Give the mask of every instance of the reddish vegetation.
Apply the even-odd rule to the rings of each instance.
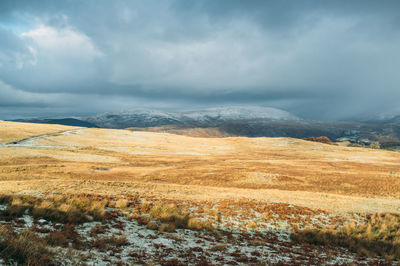
[[[310,137],[304,138],[304,140],[316,142],[328,144],[333,145],[333,143],[328,137],[324,136],[319,136],[321,137]]]

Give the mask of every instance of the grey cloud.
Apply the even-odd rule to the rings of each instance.
[[[104,110],[140,105],[164,108],[236,104],[253,104],[280,107],[309,118],[332,119],[351,117],[365,113],[384,112],[394,109],[400,96],[398,70],[400,66],[399,1],[241,1],[237,0],[221,1],[196,1],[172,0],[168,1],[1,1],[0,7],[0,46],[0,80],[19,90],[47,97],[48,110],[68,112],[68,103],[53,95],[70,95],[70,100],[87,99],[81,112],[101,111],[98,102],[110,102],[102,105]],[[16,32],[15,25],[27,27],[24,35]],[[29,111],[28,104],[21,103]],[[0,106],[5,107],[5,103],[0,101]]]

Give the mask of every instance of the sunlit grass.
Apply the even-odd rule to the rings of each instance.
[[[305,230],[294,232],[291,236],[294,241],[305,242],[318,245],[339,246],[345,247],[352,251],[364,256],[372,257],[381,256],[388,260],[400,259],[400,214],[390,213],[381,213],[368,216],[367,220],[365,222],[358,225],[355,223],[350,223],[343,227],[337,229],[331,228],[320,230]]]

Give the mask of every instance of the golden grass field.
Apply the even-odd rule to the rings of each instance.
[[[175,228],[220,228],[222,233],[214,233],[215,241],[236,247],[236,251],[214,246],[215,255],[212,259],[214,265],[223,256],[230,256],[232,263],[249,262],[259,263],[257,245],[267,245],[268,241],[279,244],[269,247],[276,250],[274,254],[290,254],[290,261],[298,263],[322,263],[330,260],[339,264],[334,258],[343,251],[316,250],[307,244],[297,245],[279,240],[280,228],[285,228],[287,236],[299,229],[315,228],[293,236],[297,241],[326,242],[326,235],[333,237],[343,232],[310,235],[324,226],[338,227],[348,222],[353,227],[345,232],[359,232],[356,226],[375,213],[395,213],[400,211],[400,152],[331,145],[290,138],[247,138],[243,137],[205,138],[171,134],[139,131],[85,128],[0,121],[0,195],[26,195],[38,197],[29,207],[22,199],[12,199],[5,197],[6,207],[0,205],[0,213],[18,226],[18,219],[25,209],[29,209],[34,217],[34,230],[41,232],[49,230],[51,234],[63,234],[64,244],[79,236],[71,226],[71,231],[53,231],[60,216],[65,220],[71,210],[77,211],[70,201],[64,200],[60,203],[52,203],[47,197],[78,197],[77,204],[82,212],[87,213],[79,202],[94,198],[91,204],[96,204],[95,199],[100,200],[106,217],[114,217],[113,226],[119,226],[121,230],[131,230],[121,245],[129,245],[147,237],[139,233],[141,226],[150,230],[159,230],[163,238],[186,238],[181,231],[174,236],[164,234],[165,230],[175,232]],[[373,242],[359,241],[356,247],[349,244],[355,242],[338,243],[363,256],[385,255],[391,260],[400,258],[400,244],[390,242],[385,250],[367,252],[365,248],[376,246]],[[115,254],[129,253],[129,259],[111,256],[115,262],[139,263],[156,261],[156,265],[164,265],[165,256],[154,250],[145,256],[140,250],[119,248]],[[177,247],[175,255],[186,257],[184,263],[193,263],[201,260],[192,253],[200,248],[211,248],[205,244],[182,255]],[[229,236],[232,232],[222,229],[222,224],[228,228],[235,226],[244,230],[261,230],[241,234],[232,240]],[[100,238],[82,245],[94,245],[103,259],[100,264],[109,260],[110,255],[101,251]],[[156,249],[161,247],[167,254],[170,247],[153,241],[161,236],[149,234],[147,244],[151,242]],[[11,242],[16,233],[0,227],[8,242],[20,248],[20,243]],[[205,243],[209,237],[205,234],[193,233],[190,241]],[[40,217],[55,220],[52,229],[46,229],[40,223]],[[273,258],[269,252],[261,256],[267,262],[280,264],[281,257]],[[253,245],[250,243],[261,243],[254,246],[254,250],[240,251],[237,245]],[[348,261],[375,263],[345,254]],[[390,216],[390,228],[398,226],[397,216]],[[181,217],[179,223],[173,225],[170,217]],[[21,250],[17,249],[9,256],[15,259]],[[122,216],[138,220],[138,224],[131,223]],[[271,230],[275,230],[275,236],[266,242]],[[181,213],[187,213],[199,214],[201,219]],[[213,218],[212,222],[202,222],[204,217]],[[223,240],[220,235],[228,234],[228,241]],[[320,257],[317,252],[325,254],[329,257]],[[291,247],[287,250],[281,249],[286,245]],[[94,263],[93,258],[85,258]]]
[[[349,211],[360,212],[393,211],[400,210],[400,153],[388,151],[336,146],[288,138],[195,138],[162,133],[136,132],[122,130],[77,128],[62,126],[7,122],[0,122],[0,142],[5,143],[21,140],[34,136],[66,131],[70,132],[43,137],[20,145],[12,145],[0,148],[0,192],[31,191],[35,193],[50,191],[61,191],[115,194],[126,193],[145,193],[167,198],[203,199],[242,198],[270,201],[279,201],[326,209],[334,212]]]

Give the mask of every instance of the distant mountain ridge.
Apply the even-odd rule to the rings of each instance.
[[[173,113],[165,112],[156,110],[148,109],[136,109],[132,110],[129,110],[117,112],[108,112],[86,117],[81,117],[80,119],[104,128],[114,128],[121,129],[129,127],[144,127],[159,126],[173,124],[182,124],[178,116]]]
[[[17,121],[26,122],[56,124],[87,127],[92,127],[139,130],[144,131],[167,132],[200,136],[235,136],[258,137],[289,137],[300,138],[326,136],[332,140],[347,141],[353,143],[367,146],[374,141],[379,141],[383,147],[400,147],[400,116],[389,117],[385,119],[350,122],[322,121],[305,120],[283,110],[267,107],[242,107],[222,107],[210,108],[196,111],[170,112],[148,109],[136,109],[117,112],[108,112],[90,116],[69,118],[24,119]]]
[[[95,125],[100,127],[113,128],[144,127],[149,127],[169,125],[175,124],[180,125],[193,125],[210,126],[224,122],[233,121],[264,120],[277,121],[299,121],[301,119],[286,111],[274,108],[266,107],[217,107],[197,111],[181,112],[166,112],[149,109],[136,109],[118,112],[110,112],[99,114],[94,116],[82,117],[81,119]]]

